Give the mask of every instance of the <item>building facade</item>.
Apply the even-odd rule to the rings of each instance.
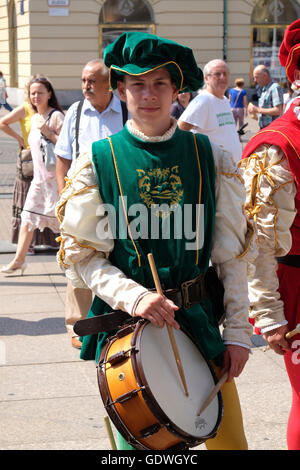
[[[284,70],[278,63],[278,51],[286,26],[296,19],[300,17],[300,0],[0,0],[0,68],[5,76],[9,91],[16,104],[22,99],[24,86],[30,76],[37,73],[45,75],[51,79],[62,103],[68,105],[80,96],[80,79],[82,68],[87,61],[102,56],[104,47],[121,33],[129,30],[148,31],[179,42],[192,48],[199,66],[203,67],[205,63],[214,58],[222,58],[228,63],[231,73],[231,85],[236,77],[244,77],[246,88],[252,85],[252,71],[255,64],[264,63],[270,67],[274,78],[283,84],[286,82]]]

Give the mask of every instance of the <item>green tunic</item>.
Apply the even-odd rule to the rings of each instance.
[[[145,142],[131,135],[126,126],[123,130],[107,139],[95,142],[92,147],[94,165],[102,200],[115,208],[116,216],[110,223],[114,231],[115,244],[109,260],[129,277],[147,288],[153,288],[154,284],[147,257],[149,251],[153,254],[162,287],[166,289],[178,287],[183,282],[194,278],[201,273],[205,273],[208,268],[212,244],[215,214],[215,170],[211,147],[207,137],[186,132],[177,128],[172,138],[163,142]],[[209,298],[188,309],[180,309],[176,314],[176,320],[191,333],[207,359],[218,358],[224,350],[224,346]],[[84,337],[81,352],[81,359],[98,359],[102,347],[109,333],[100,333],[95,335]],[[112,308],[96,296],[92,304],[88,317],[111,312]]]

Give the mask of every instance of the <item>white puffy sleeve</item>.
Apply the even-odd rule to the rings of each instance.
[[[296,215],[295,202],[296,188],[294,178],[289,169],[288,162],[282,150],[278,146],[265,144],[257,148],[255,152],[241,162],[240,166],[245,182],[247,194],[246,208],[248,215],[257,225],[258,235],[258,255],[254,262],[249,266],[249,283],[250,317],[255,319],[255,325],[261,329],[267,328],[271,329],[286,322],[283,311],[283,304],[278,293],[277,264],[276,257],[283,256],[289,252],[292,242],[290,228]]]
[[[215,231],[211,259],[212,263],[217,267],[218,274],[224,285],[225,318],[224,322],[223,339],[225,343],[238,344],[248,347],[252,346],[250,339],[252,332],[252,327],[248,320],[249,305],[247,279],[247,262],[255,258],[256,254],[256,237],[255,226],[247,218],[245,211],[245,204],[246,194],[243,179],[240,172],[235,163],[231,154],[212,144],[216,173],[216,210]]]
[[[68,174],[65,187],[61,193],[56,209],[56,213],[59,220],[61,233],[60,240],[60,248],[57,257],[59,263],[74,286],[85,288],[89,288],[106,302],[114,309],[119,309],[132,314],[139,298],[148,292],[144,287],[129,279],[117,268],[111,264],[108,258],[114,246],[113,237],[111,233],[107,216],[103,212],[103,206],[91,158],[88,154],[84,154],[74,161]],[[107,227],[105,237],[103,227]],[[101,235],[98,233],[101,225]]]

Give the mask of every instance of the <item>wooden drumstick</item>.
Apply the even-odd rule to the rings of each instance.
[[[221,378],[217,383],[202,405],[199,412],[198,412],[197,416],[200,416],[203,412],[209,405],[218,393],[223,385],[226,381],[228,377],[228,372],[225,372],[223,376]]]
[[[286,339],[290,339],[291,338],[297,334],[300,333],[300,324],[299,322],[296,326],[296,328],[287,333],[285,336]],[[270,346],[267,346],[263,348],[263,352],[267,351],[267,350],[271,349]]]
[[[114,437],[111,426],[110,421],[108,416],[105,416],[104,419],[105,424],[108,435],[110,442],[112,450],[117,450],[117,448]]]
[[[172,327],[166,322],[168,332],[175,359],[178,370],[184,389],[186,397],[188,395],[188,391],[184,373],[179,353],[175,339]],[[156,289],[158,294],[164,296],[156,268],[156,267],[152,253],[148,253],[148,259],[153,277]]]

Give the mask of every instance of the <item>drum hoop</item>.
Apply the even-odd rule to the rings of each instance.
[[[109,348],[117,338],[115,337],[109,337],[107,342],[104,346],[101,351],[97,368],[97,372],[98,386],[100,393],[105,409],[113,423],[118,431],[128,443],[134,447],[138,450],[150,450],[139,442],[135,437],[129,430],[125,425],[121,419],[114,405],[110,403],[112,400],[109,390],[105,373],[103,372],[100,364],[106,360],[107,353]]]
[[[151,390],[144,374],[143,368],[141,360],[140,349],[141,336],[142,331],[149,322],[146,320],[140,320],[137,324],[131,339],[131,347],[135,346],[136,352],[131,357],[133,370],[139,387],[142,387],[142,395],[149,408],[153,414],[161,424],[165,425],[169,432],[173,433],[177,437],[184,440],[186,442],[192,447],[199,445],[206,441],[206,440],[215,436],[221,422],[223,413],[223,400],[221,391],[218,392],[218,398],[219,412],[215,427],[209,434],[200,438],[191,435],[180,428],[172,421],[170,419],[160,407],[151,391]],[[185,328],[181,327],[182,332],[187,335],[200,352],[203,358],[208,366],[216,385],[218,380],[214,370],[210,363],[207,360],[193,338]]]

